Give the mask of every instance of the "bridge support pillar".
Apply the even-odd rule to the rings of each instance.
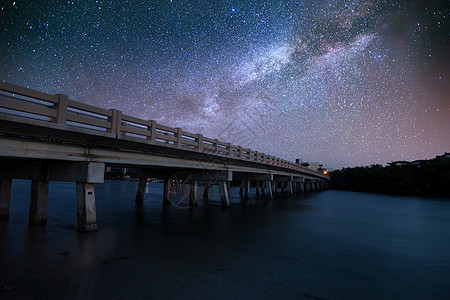
[[[244,198],[247,199],[249,198],[250,185],[250,181],[249,179],[245,179],[244,182]]]
[[[256,195],[260,195],[260,181],[256,181]]]
[[[300,187],[299,183],[294,181],[293,183],[294,185],[294,192],[295,194],[299,194],[300,192]]]
[[[239,192],[239,193],[242,197],[244,189],[245,185],[245,181],[243,178],[241,181]]]
[[[163,204],[166,205],[171,203],[171,183],[169,179],[164,179],[163,184],[164,185],[163,190]]]
[[[228,186],[228,182],[223,180],[221,180],[218,182],[219,186],[219,191],[221,199],[222,207],[226,208],[231,206],[230,205],[229,195]]]
[[[303,184],[304,188],[304,192],[307,193],[309,192],[309,183],[308,182],[304,182]]]
[[[78,231],[83,232],[90,232],[97,231],[96,214],[95,198],[94,183],[83,183],[77,182],[76,185],[77,210],[78,216]]]
[[[203,198],[205,199],[209,199],[210,197],[210,182],[208,179],[205,184],[205,186],[203,194]]]
[[[299,182],[298,185],[299,194],[300,193],[304,193],[304,183],[303,182]]]
[[[138,203],[142,203],[144,198],[145,191],[147,180],[147,178],[145,177],[140,177],[139,180],[136,195],[135,202]]]
[[[287,190],[291,196],[292,194],[293,196],[293,185],[292,181],[289,181],[285,184],[287,184]]]
[[[7,219],[9,218],[10,210],[10,202],[11,188],[12,180],[10,179],[1,178],[0,181],[0,219]]]
[[[47,220],[47,210],[48,196],[49,180],[32,180],[30,203],[29,220],[29,224],[46,224]]]
[[[273,182],[269,181],[266,181],[267,192],[268,194],[269,199],[273,199],[273,193],[272,186]]]
[[[276,194],[277,192],[277,187],[278,183],[274,181],[272,181],[270,182],[272,189],[272,194]]]
[[[198,180],[194,180],[196,179],[190,181],[190,197],[189,206],[197,206],[198,204]]]
[[[311,182],[311,191],[313,192],[317,191],[315,189],[315,182]]]

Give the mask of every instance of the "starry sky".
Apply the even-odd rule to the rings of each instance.
[[[297,158],[313,162],[321,161],[328,168],[350,167],[402,160],[429,159],[450,150],[450,3],[446,1],[349,0],[333,1],[312,0],[244,1],[219,0],[109,1],[2,1],[0,5],[0,80],[53,94],[64,93],[74,100],[105,108],[117,108],[126,114],[145,119],[153,119],[163,124],[246,147],[293,161]]]

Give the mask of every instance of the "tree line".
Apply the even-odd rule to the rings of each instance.
[[[362,192],[380,193],[398,195],[425,196],[432,196],[450,198],[450,159],[441,157],[430,160],[426,160],[415,163],[405,162],[401,165],[392,164],[388,166],[374,165],[363,167],[344,168],[330,172],[331,181],[330,188],[340,190],[346,190]]]

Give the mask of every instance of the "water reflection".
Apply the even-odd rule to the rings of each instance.
[[[448,237],[450,225],[450,202],[417,198],[404,198],[357,193],[329,191],[321,193],[296,196],[278,193],[273,201],[262,195],[255,198],[253,189],[249,200],[242,199],[236,187],[231,190],[231,209],[221,209],[217,187],[212,186],[210,200],[200,199],[198,208],[184,208],[162,204],[162,183],[151,183],[147,185],[143,203],[134,202],[137,182],[107,182],[96,187],[99,232],[92,234],[76,233],[76,204],[73,184],[51,183],[47,226],[28,226],[29,181],[14,182],[10,221],[0,220],[0,286],[17,287],[7,295],[19,299],[48,298],[196,298],[233,298],[366,299],[445,299],[450,292],[447,280],[450,276],[450,241]]]

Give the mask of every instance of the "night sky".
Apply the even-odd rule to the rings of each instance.
[[[74,100],[106,108],[121,109],[123,113],[145,119],[154,119],[164,124],[250,148],[290,160],[321,161],[329,169],[403,160],[429,159],[450,150],[450,1],[322,1],[318,0],[240,1],[191,0],[141,1],[21,1],[0,1],[0,80],[53,94],[64,93]]]

